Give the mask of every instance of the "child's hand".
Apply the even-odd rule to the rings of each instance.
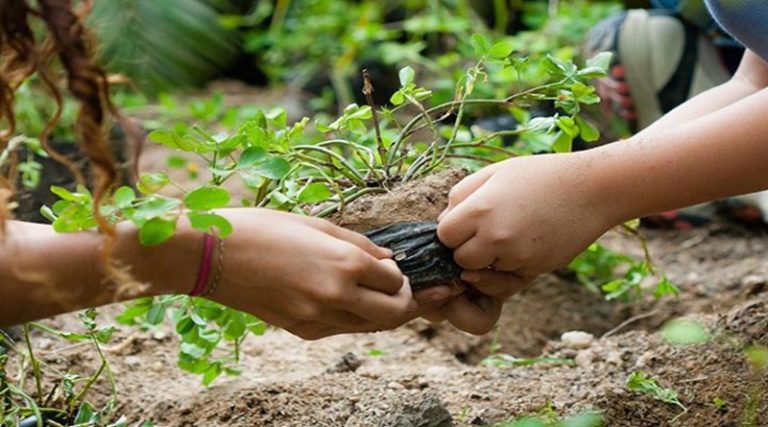
[[[455,260],[465,271],[461,277],[473,287],[489,297],[501,301],[523,288],[536,276],[565,265],[613,225],[601,208],[602,203],[598,188],[585,180],[585,172],[590,164],[579,154],[557,154],[512,159],[486,168],[466,178],[451,190],[448,207],[441,217],[437,235],[444,244],[454,249]],[[468,319],[460,320],[456,316],[472,316],[467,301],[451,303],[464,309],[455,309],[452,316],[444,311],[453,324],[474,321]],[[488,317],[473,320],[481,326],[486,326]]]
[[[225,245],[223,276],[221,282],[210,298],[226,305],[251,313],[272,324],[283,328],[305,339],[315,339],[340,333],[367,332],[394,328],[419,315],[407,281],[389,257],[392,253],[376,246],[362,235],[343,229],[323,220],[260,209],[233,209],[220,212],[232,222],[237,232],[227,239]]]

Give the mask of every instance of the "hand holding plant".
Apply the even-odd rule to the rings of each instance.
[[[222,211],[224,215],[239,231],[227,239],[222,281],[210,297],[217,302],[252,314],[273,325],[281,327],[305,339],[316,339],[340,333],[377,331],[396,327],[413,318],[416,307],[410,288],[393,261],[389,260],[390,252],[376,246],[363,236],[336,226],[324,220],[263,209],[233,209]]]

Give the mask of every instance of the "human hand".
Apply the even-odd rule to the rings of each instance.
[[[453,248],[455,261],[464,269],[462,279],[478,292],[453,299],[438,311],[425,316],[432,321],[446,319],[461,329],[474,333],[487,332],[497,320],[504,300],[524,288],[538,275],[565,265],[614,224],[600,211],[595,189],[584,181],[584,168],[588,166],[579,154],[546,155],[512,159],[486,168],[466,178],[452,189],[449,198],[449,206],[441,216],[438,231],[439,238],[447,246]]]
[[[417,307],[406,279],[390,259],[391,251],[376,246],[363,236],[336,226],[324,220],[261,209],[231,209],[219,212],[229,220],[237,231],[226,242],[222,279],[210,298],[225,305],[254,314],[268,323],[281,327],[304,339],[316,339],[340,333],[369,332],[394,328],[417,316]]]

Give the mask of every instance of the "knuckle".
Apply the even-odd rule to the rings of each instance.
[[[312,304],[296,304],[293,308],[292,313],[293,317],[302,320],[313,320],[317,319],[320,315],[320,310],[316,305]]]
[[[461,198],[461,192],[458,186],[455,186],[449,191],[448,196],[448,201],[450,205],[454,206],[460,202]]]
[[[339,285],[332,285],[334,286],[329,286],[319,289],[316,296],[317,300],[325,304],[333,304],[345,301],[346,293],[343,286]]]

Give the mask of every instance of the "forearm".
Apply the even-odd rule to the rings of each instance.
[[[768,110],[768,88],[721,110],[691,121],[672,130],[658,134],[642,134],[625,141],[585,152],[581,155],[586,161],[584,167],[592,168],[588,175],[597,205],[606,207],[611,221],[618,222],[658,212],[734,195],[768,189],[768,122],[764,113]]]
[[[6,223],[7,230],[0,248],[0,325],[17,324],[74,310],[101,305],[116,301],[116,286],[107,279],[102,259],[104,236],[90,231],[72,234],[57,234],[49,226],[10,221]],[[196,257],[200,250],[200,239],[192,239],[192,233],[183,229],[169,242],[156,248],[143,248],[138,242],[135,228],[128,224],[121,224],[118,228],[118,235],[113,258],[137,280],[146,284],[137,296],[146,296],[180,292],[185,284],[190,287],[196,275]]]
[[[638,134],[648,136],[662,134],[684,124],[729,106],[760,91],[768,84],[768,66],[758,57],[754,53],[747,51],[737,72],[728,82],[704,92],[684,103],[668,113]]]

